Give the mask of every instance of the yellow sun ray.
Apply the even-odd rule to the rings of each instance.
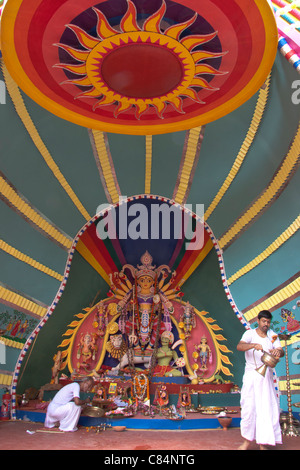
[[[177,40],[178,40],[180,35],[186,28],[192,24],[193,24],[197,17],[197,14],[195,14],[190,20],[180,24],[172,26],[167,29],[164,34]]]
[[[108,21],[103,13],[97,9],[93,7],[93,9],[95,12],[97,16],[97,34],[99,38],[105,39],[112,36],[113,36],[119,33],[115,30],[115,29],[111,27]]]
[[[127,0],[128,6],[127,12],[126,13],[122,19],[121,24],[121,28],[123,32],[123,33],[128,32],[137,31],[141,31],[141,30],[138,26],[136,20],[136,10],[135,6],[132,2],[131,0]]]
[[[84,62],[84,64],[74,65],[59,63],[61,64],[56,64],[52,67],[60,68],[64,68],[64,69],[72,72],[73,73],[83,75],[81,74],[86,74],[86,66]]]
[[[166,9],[166,5],[164,1],[163,2],[159,10],[152,15],[146,20],[145,21],[143,25],[143,30],[145,31],[152,32],[161,33],[161,31],[160,27],[161,21],[165,13]]]
[[[196,77],[192,80],[191,85],[191,86],[195,86],[211,90],[216,90],[219,88],[212,87],[206,80],[199,77]]]
[[[213,39],[217,34],[217,32],[213,32],[213,33],[205,35],[194,35],[188,36],[182,39],[181,39],[180,43],[190,51],[197,46],[201,45]]]
[[[79,61],[86,61],[90,52],[91,51],[85,51],[79,50],[63,44],[59,43],[58,44],[54,44],[54,46],[56,46],[64,50],[73,58]]]
[[[196,51],[191,54],[195,63],[196,63],[205,59],[215,58],[219,58],[227,54],[227,51],[218,53],[215,53],[207,51]]]
[[[99,43],[99,39],[97,39],[93,37],[87,33],[81,28],[77,26],[72,24],[68,24],[67,27],[73,31],[81,45],[87,49],[91,50]]]
[[[92,89],[79,94],[75,96],[75,100],[76,99],[84,97],[91,98],[99,97],[101,94],[98,89],[97,90],[94,86]]]
[[[217,70],[213,67],[209,65],[205,64],[200,64],[195,66],[195,75],[202,74],[208,74],[219,75],[223,75],[227,73],[226,71],[221,71]]]

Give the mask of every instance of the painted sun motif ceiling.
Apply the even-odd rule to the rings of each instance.
[[[90,230],[83,230],[103,204],[116,205],[122,197],[166,200],[179,206],[186,204],[195,212],[196,204],[203,204],[205,218],[219,254],[208,239],[206,256],[195,258],[181,252],[174,265],[182,269],[185,258],[192,274],[183,289],[187,300],[192,299],[197,308],[207,309],[222,328],[230,349],[234,349],[243,325],[229,316],[233,308],[252,326],[260,308],[269,308],[273,313],[278,331],[287,327],[287,318],[293,320],[294,343],[300,318],[299,227],[300,143],[297,62],[299,58],[297,17],[300,7],[293,1],[214,0],[196,1],[144,0],[74,1],[7,0],[1,24],[1,83],[5,85],[5,97],[0,96],[0,264],[1,331],[19,314],[40,323],[56,308],[56,298],[62,291],[69,292],[69,304],[62,297],[58,304],[60,315],[53,315],[36,337],[44,339],[52,317],[58,335],[65,331],[64,315],[72,316],[93,301],[99,290],[103,296],[107,293],[109,269],[103,256],[107,250],[118,269],[125,261],[136,265],[147,246],[116,251],[108,239],[103,246]],[[21,348],[34,327],[32,323],[25,333],[5,338],[10,360],[0,368],[0,383],[11,384]],[[54,351],[39,350],[43,368],[51,370],[52,355],[61,338],[49,336]],[[163,247],[155,263],[173,255],[170,247]],[[67,264],[72,248],[72,267]],[[224,262],[220,273],[218,255]],[[206,283],[216,278],[211,288]],[[225,278],[228,290],[224,293]]]
[[[84,126],[105,131],[135,134],[153,134],[187,129],[206,123],[223,116],[235,109],[252,96],[264,82],[273,63],[277,48],[277,30],[274,16],[267,2],[254,2],[249,10],[249,1],[225,2],[206,0],[200,3],[196,0],[151,2],[136,2],[86,1],[82,4],[71,0],[60,2],[35,1],[19,0],[17,4],[8,3],[5,9],[2,31],[3,57],[12,76],[23,90],[43,107],[63,118]]]

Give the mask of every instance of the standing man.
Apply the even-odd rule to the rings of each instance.
[[[77,382],[70,383],[59,390],[50,403],[48,407],[44,426],[48,428],[53,428],[57,422],[59,425],[59,429],[62,431],[76,431],[81,411],[83,405],[90,402],[89,398],[82,400],[80,398],[80,392],[88,392],[93,386],[94,382],[92,377],[88,377],[79,383]]]
[[[277,335],[270,328],[272,316],[269,311],[263,310],[258,314],[258,328],[247,330],[243,335],[237,346],[237,350],[245,352],[245,357],[246,363],[241,394],[241,434],[244,439],[244,443],[240,446],[239,450],[247,450],[254,439],[260,446],[260,450],[265,450],[267,445],[274,445],[282,443],[281,430],[279,420],[279,401],[275,390],[273,376],[273,370],[268,367],[264,377],[255,370],[263,364],[261,358],[264,350],[277,358],[283,357],[284,353]]]

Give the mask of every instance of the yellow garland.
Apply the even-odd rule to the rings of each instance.
[[[0,285],[0,300],[2,300],[4,304],[8,303],[17,308],[21,308],[24,312],[24,310],[30,314],[39,315],[37,316],[43,317],[47,312],[47,307],[43,307],[35,302],[24,297],[10,289]]]
[[[42,140],[27,110],[18,87],[11,77],[3,61],[2,62],[2,67],[6,85],[16,110],[21,120],[35,145],[53,174],[79,211],[86,220],[90,220],[90,216],[83,206],[54,161]]]
[[[269,245],[264,251],[257,256],[251,261],[239,270],[228,279],[228,285],[230,285],[238,279],[256,267],[266,259],[273,253],[278,249],[291,237],[299,230],[300,226],[300,214],[295,220],[280,236],[276,238],[274,242]]]
[[[9,339],[4,337],[0,337],[0,342],[4,343],[7,346],[12,347],[18,349],[23,349],[24,344],[20,342]]]
[[[0,238],[0,249],[4,251],[19,260],[23,262],[48,275],[53,277],[58,280],[61,281],[63,280],[63,275],[58,274],[58,273],[44,265],[35,260],[27,255],[16,249],[2,240]]]
[[[210,205],[204,215],[204,219],[207,220],[220,202],[226,192],[229,188],[240,169],[251,146],[260,125],[267,102],[269,91],[271,77],[270,73],[264,85],[260,90],[254,113],[251,122],[249,129],[238,154],[229,173],[220,189]]]
[[[21,196],[1,175],[0,177],[0,192],[9,203],[13,206],[31,222],[39,229],[41,230],[54,240],[64,247],[64,249],[69,250],[72,244],[72,240],[61,232],[50,222],[46,219],[34,208],[25,200]]]
[[[114,168],[113,164],[110,160],[110,158],[105,140],[105,135],[103,132],[95,130],[91,130],[95,150],[97,154],[95,157],[97,157],[101,168],[101,174],[104,188],[108,194],[108,201],[113,204],[119,202],[120,191],[116,180]]]
[[[0,375],[0,384],[3,385],[10,386],[12,382],[12,376],[8,374],[2,373]]]
[[[287,299],[291,297],[300,293],[300,276],[286,286],[284,287],[274,294],[254,307],[243,314],[245,319],[249,321],[257,317],[258,313],[262,310],[268,310],[275,309],[277,305],[281,304],[283,302]]]
[[[145,194],[150,194],[151,192],[151,180],[152,160],[152,137],[151,135],[147,135],[145,136],[146,140],[146,144],[145,165]]]
[[[193,170],[195,161],[198,155],[198,145],[199,139],[204,128],[202,125],[198,127],[194,128],[189,131],[189,136],[186,151],[183,160],[183,164],[180,175],[178,187],[174,190],[173,198],[176,202],[180,204],[184,204],[186,200],[189,187],[192,170]]]
[[[223,249],[238,233],[242,231],[247,224],[253,219],[268,205],[274,200],[278,192],[284,185],[297,164],[299,163],[300,145],[300,126],[299,126],[295,137],[291,146],[280,167],[274,176],[274,177],[268,186],[243,214],[236,221],[230,229],[223,235],[219,241],[219,246]]]

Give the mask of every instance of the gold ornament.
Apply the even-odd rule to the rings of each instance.
[[[111,334],[115,334],[118,330],[119,328],[117,323],[115,322],[110,323],[107,327],[108,333]]]
[[[108,306],[108,311],[109,315],[113,316],[117,314],[118,312],[118,307],[116,303],[110,303]]]

